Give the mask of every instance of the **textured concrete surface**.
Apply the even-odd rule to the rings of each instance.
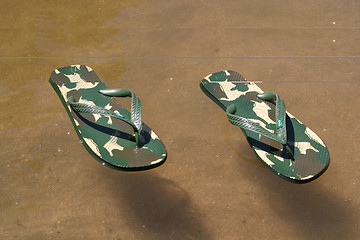
[[[53,1],[6,1],[1,1],[0,16],[0,172],[0,239],[7,239],[215,239],[359,239],[360,207],[359,125],[360,85],[360,2],[348,0],[292,1],[158,1]],[[60,101],[48,82],[51,70],[71,64],[85,64],[90,66],[108,86],[130,88],[139,96],[143,104],[143,119],[161,138],[168,150],[168,160],[163,166],[146,172],[134,173],[119,172],[102,166],[91,157],[79,141]],[[203,94],[198,85],[205,75],[225,69],[238,71],[251,81],[264,81],[258,84],[263,90],[277,92],[287,105],[287,110],[316,132],[328,146],[331,158],[330,168],[318,179],[303,186],[284,181],[263,166],[253,153],[240,129],[231,125],[222,110]]]

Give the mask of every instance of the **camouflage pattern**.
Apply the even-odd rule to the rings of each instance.
[[[164,162],[166,158],[166,151],[164,146],[158,137],[144,122],[140,128],[140,143],[138,147],[135,141],[134,129],[130,124],[122,120],[118,116],[123,116],[127,119],[131,119],[131,114],[125,109],[112,97],[106,96],[98,91],[108,89],[89,66],[81,65],[73,65],[66,67],[60,68],[53,71],[49,81],[60,98],[68,113],[77,133],[87,150],[100,162],[104,165],[120,170],[141,170],[158,166]],[[74,110],[67,101],[70,97],[74,98],[76,102],[94,105],[114,112],[116,116],[109,116],[91,113],[82,113]]]
[[[321,139],[311,130],[286,110],[286,117],[284,126],[286,126],[287,145],[295,156],[293,161],[289,154],[280,143],[253,131],[246,129],[242,130],[252,148],[261,161],[275,173],[287,180],[298,183],[303,183],[311,181],[318,177],[327,169],[330,160],[327,148]],[[225,110],[233,103],[236,107],[236,115],[246,118],[269,132],[274,133],[277,125],[275,116],[276,102],[266,101],[260,100],[257,95],[264,92],[254,83],[248,82],[245,78],[238,73],[233,71],[227,70],[208,75],[205,79],[203,79],[200,85],[205,94],[209,96],[216,103]]]

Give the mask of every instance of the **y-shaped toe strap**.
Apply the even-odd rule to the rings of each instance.
[[[244,129],[254,132],[267,137],[279,143],[283,144],[285,150],[289,153],[290,157],[294,160],[294,156],[293,153],[287,144],[286,125],[286,111],[285,104],[281,98],[277,94],[270,92],[259,94],[256,96],[263,101],[276,101],[276,107],[275,111],[276,119],[276,129],[273,133],[262,127],[259,124],[255,123],[248,119],[235,114],[237,109],[234,103],[227,107],[226,112],[229,120],[232,124]]]
[[[139,99],[131,90],[125,89],[106,89],[98,91],[106,96],[117,97],[125,97],[132,96],[131,111],[131,117],[130,119],[126,117],[105,108],[90,104],[82,103],[77,102],[73,96],[68,97],[68,102],[72,109],[80,113],[84,113],[99,114],[105,116],[110,116],[115,117],[121,120],[126,122],[133,127],[137,146],[141,145],[140,144],[140,134],[142,127],[142,122],[141,118],[142,112],[142,107],[141,103]]]

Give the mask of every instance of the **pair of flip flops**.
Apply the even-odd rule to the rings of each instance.
[[[76,130],[85,147],[93,157],[106,166],[120,170],[144,170],[159,166],[166,160],[166,151],[164,145],[155,133],[141,121],[141,103],[139,99],[130,89],[108,89],[91,68],[83,65],[74,65],[57,69],[51,73],[50,82],[63,103]],[[202,90],[225,111],[231,123],[241,128],[253,150],[263,163],[280,176],[287,180],[299,183],[308,182],[315,179],[325,171],[329,164],[329,156],[327,148],[318,136],[298,120],[286,111],[284,103],[276,93],[265,93],[253,83],[249,82],[238,73],[231,71],[223,71],[209,75],[200,84]],[[132,97],[130,112],[124,109],[113,97]]]

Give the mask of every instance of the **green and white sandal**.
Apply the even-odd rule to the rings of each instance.
[[[136,95],[131,91],[127,89],[108,89],[93,70],[89,67],[84,65],[73,65],[54,70],[51,74],[49,81],[61,100],[80,139],[87,150],[93,157],[104,165],[119,170],[143,170],[153,168],[162,164],[166,159],[167,154],[163,144],[156,134],[146,125],[142,121],[142,106],[140,101]],[[131,112],[129,112],[120,105],[113,97],[132,97]]]
[[[200,86],[204,93],[208,96],[225,111],[230,122],[235,125],[240,127],[253,150],[260,160],[269,168],[278,175],[291,182],[302,183],[310,182],[320,176],[328,168],[330,160],[328,149],[320,138],[311,130],[302,123],[296,118],[286,111],[284,102],[277,94],[269,92],[264,93],[255,83],[249,82],[242,76],[238,73],[233,71],[221,71],[207,76],[201,83]]]

